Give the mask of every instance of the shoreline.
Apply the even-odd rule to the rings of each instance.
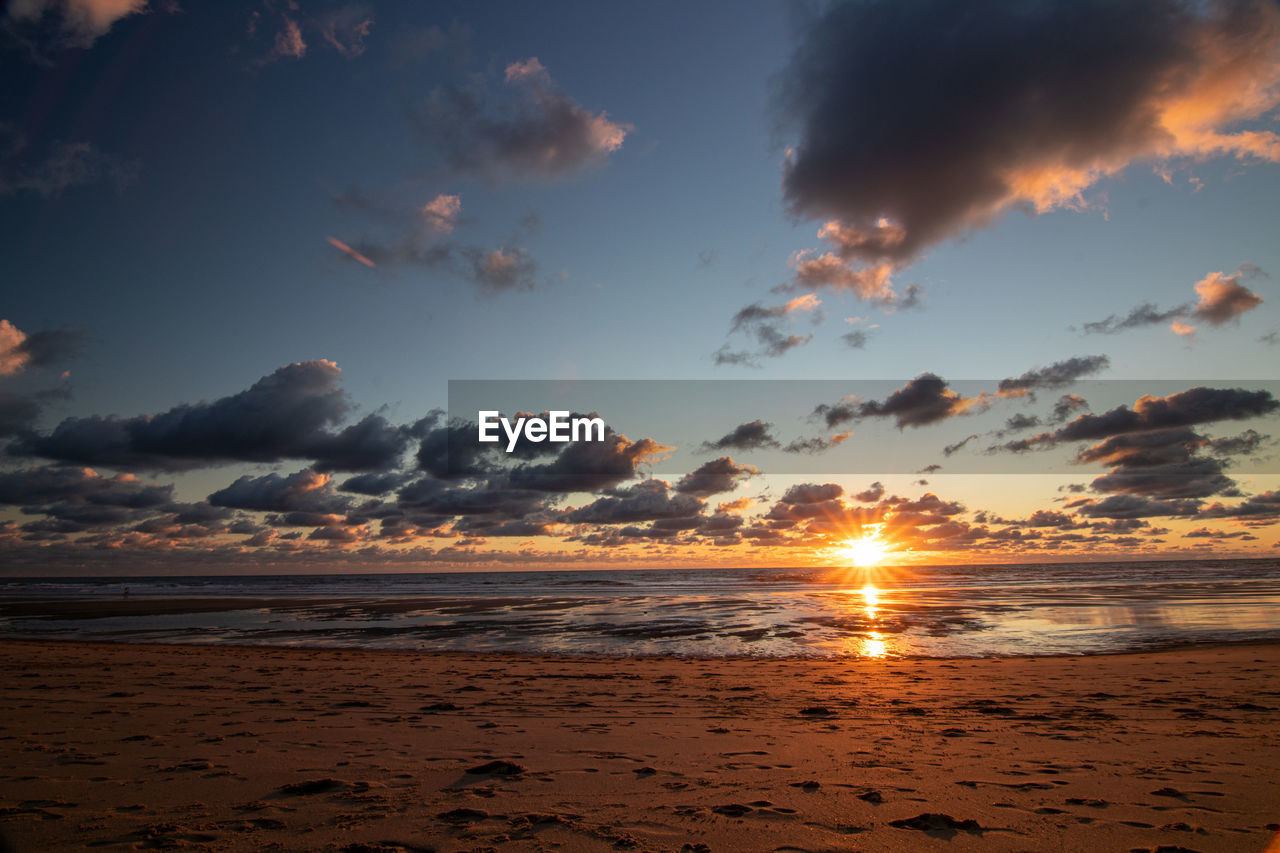
[[[845,664],[855,662],[890,664],[901,662],[991,662],[1037,660],[1055,661],[1155,655],[1183,652],[1247,649],[1280,649],[1280,638],[1266,639],[1217,640],[1206,642],[1191,641],[1156,647],[1053,654],[1036,653],[934,656],[922,655],[886,655],[880,658],[861,655],[833,656],[776,655],[648,653],[622,654],[578,654],[513,650],[407,649],[347,645],[259,644],[236,642],[194,642],[31,637],[0,637],[0,644],[67,645],[188,649],[232,649],[249,651],[330,652],[423,657],[457,657],[483,659],[535,660],[543,662],[564,662],[605,663],[621,661],[653,662],[676,661],[711,663],[718,661],[743,662],[779,662]]]
[[[1171,844],[1203,852],[1263,849],[1276,836],[1274,806],[1280,787],[1280,644],[1086,656],[887,660],[596,658],[395,650],[0,640],[0,769],[0,831],[16,851],[182,846],[206,850],[504,850],[681,850],[684,844],[743,851],[862,849],[895,850],[1153,849]]]

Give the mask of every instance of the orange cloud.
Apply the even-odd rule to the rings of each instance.
[[[14,375],[22,370],[29,360],[30,356],[22,347],[27,335],[6,319],[0,319],[0,376]]]
[[[440,232],[447,233],[451,232],[455,226],[461,207],[460,196],[440,194],[421,208],[421,212],[429,227]]]

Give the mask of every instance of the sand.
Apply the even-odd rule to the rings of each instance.
[[[767,851],[1117,851],[1140,850],[1261,851],[1273,842],[1280,819],[1280,646],[1241,646],[1081,658],[811,661],[642,659],[596,660],[498,655],[0,641],[0,828],[11,851],[130,849],[388,851],[560,850]]]

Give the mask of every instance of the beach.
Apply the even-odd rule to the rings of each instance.
[[[1264,851],[1280,821],[1280,646],[1254,644],[1090,656],[926,659],[572,658],[544,655],[4,640],[0,646],[0,827],[11,851],[136,849],[377,851],[566,850],[744,851],[925,850],[1149,850]]]

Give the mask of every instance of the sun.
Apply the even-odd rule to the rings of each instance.
[[[874,537],[864,537],[859,539],[846,541],[845,553],[855,566],[864,567],[877,565],[886,557],[888,552],[884,544]]]

